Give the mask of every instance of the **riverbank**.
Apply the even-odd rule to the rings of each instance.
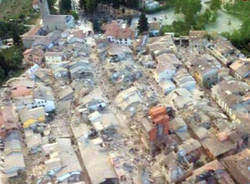
[[[173,3],[175,1],[168,1],[167,6],[161,8],[153,11],[149,11],[147,14],[148,19],[151,20],[156,18],[160,22],[162,26],[161,33],[163,34],[166,32],[174,32],[176,36],[187,35],[191,29],[198,30],[205,30],[209,33],[217,33],[221,34],[226,37],[232,42],[234,46],[241,50],[245,55],[250,55],[250,23],[249,19],[250,13],[250,1],[238,1],[234,4],[229,4],[223,5],[217,4],[217,7],[212,5],[212,1],[208,0],[201,0],[201,6],[200,11],[193,16],[195,16],[194,20],[192,24],[186,22],[185,15],[181,13],[186,11],[188,11],[186,7],[181,7],[186,10],[179,11],[180,5]],[[136,27],[139,18],[134,18],[132,21],[132,26]],[[192,13],[192,7],[188,10]],[[178,14],[176,13],[176,9],[178,10]],[[186,16],[188,13],[186,12]]]
[[[209,32],[215,32],[219,33],[228,32],[232,33],[233,31],[237,30],[241,27],[242,23],[242,21],[238,18],[230,14],[225,12],[226,11],[218,10],[217,13],[217,17],[215,22],[211,24],[208,24],[205,26],[205,30]]]
[[[250,56],[250,18],[249,20],[250,12],[250,1],[236,1],[236,3],[234,4],[228,4],[223,7],[223,10],[227,12],[229,14],[235,17],[236,17],[242,21],[242,25],[239,28],[239,29],[232,32],[226,32],[222,34],[229,39],[235,47],[237,47],[243,53],[248,56]]]

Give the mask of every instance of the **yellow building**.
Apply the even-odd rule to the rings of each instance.
[[[19,115],[23,128],[28,128],[32,125],[33,125],[39,122],[45,122],[45,112],[43,107],[38,107],[40,108],[29,109],[25,109],[19,112]]]

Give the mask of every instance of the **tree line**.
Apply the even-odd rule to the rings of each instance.
[[[9,75],[11,71],[15,71],[15,72],[19,70],[22,63],[23,56],[22,53],[22,49],[19,48],[21,47],[13,46],[11,47],[6,49],[0,50],[0,83],[4,81]]]
[[[217,10],[220,9],[221,5],[221,1],[219,0],[211,0],[210,2],[210,6],[205,12],[201,13],[201,7],[202,9],[201,1],[199,0],[184,0],[186,1],[180,0],[169,0],[168,2],[169,6],[174,8],[176,14],[177,13],[181,13],[185,16],[183,21],[175,21],[171,24],[173,25],[168,25],[163,27],[162,32],[175,32],[177,36],[180,35],[187,35],[190,29],[198,30],[202,30],[205,29],[205,25],[211,23],[215,22],[217,17]]]
[[[22,52],[23,52],[22,47],[22,41],[20,35],[26,32],[27,28],[22,24],[18,23],[14,21],[10,22],[6,22],[0,21],[0,40],[3,40],[11,38],[13,39],[14,46],[13,46],[9,48],[0,50],[0,83],[8,77],[10,72],[13,71],[17,71],[21,65],[23,57]]]
[[[114,8],[118,9],[121,6],[123,6],[134,9],[138,9],[139,7],[139,0],[80,0],[80,8],[84,10],[87,13],[93,14],[96,9],[98,4],[100,3],[104,4],[108,4]]]
[[[27,28],[22,24],[15,21],[9,22],[0,21],[0,39],[2,40],[10,38],[14,38],[13,39],[15,45],[19,45],[21,44],[21,40],[20,35],[26,32],[27,30]]]
[[[224,33],[225,36],[231,41],[234,46],[241,50],[241,52],[248,56],[250,56],[250,18],[249,20],[250,12],[250,1],[238,1],[238,0],[233,4],[228,4],[224,6],[225,9],[231,14],[232,14],[242,20],[243,23],[242,24],[239,30],[236,30],[232,33]]]

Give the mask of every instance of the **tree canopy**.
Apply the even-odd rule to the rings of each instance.
[[[144,33],[144,32],[148,31],[148,20],[144,12],[142,12],[140,16],[138,24],[138,28],[140,33]]]
[[[86,11],[86,0],[80,0],[79,3],[79,5],[81,9],[85,9]]]
[[[211,10],[216,10],[220,9],[221,5],[221,0],[211,0],[211,2],[210,6]]]
[[[55,14],[56,12],[56,8],[55,10],[54,5],[56,1],[57,0],[47,0],[49,8],[51,14]]]
[[[139,7],[139,0],[126,0],[124,5],[130,8],[134,9],[138,9]]]
[[[229,38],[233,44],[235,46],[240,49],[243,53],[249,56],[250,56],[250,44],[249,46],[250,40],[250,19],[246,19],[241,26],[241,28],[240,29],[235,31],[231,34],[227,33],[225,33],[225,36]]]
[[[71,4],[71,0],[61,0],[60,3],[60,12],[63,13],[69,13],[72,9]]]
[[[0,39],[4,39],[13,38],[13,35],[17,33],[19,35],[20,35],[26,32],[27,31],[27,27],[26,29],[23,24],[20,24],[16,22],[6,22],[0,21]]]
[[[202,8],[200,0],[173,0],[170,2],[174,5],[175,9],[175,12],[178,13],[182,13],[184,14],[186,23],[188,23],[190,25],[194,25],[195,23],[195,19],[198,12],[200,12],[201,8]]]
[[[87,13],[92,14],[93,14],[96,9],[97,5],[97,0],[80,0],[80,8],[85,10]]]
[[[15,46],[9,48],[1,50],[0,53],[0,81],[2,81],[8,76],[9,72],[13,70],[15,71],[19,69],[22,63],[23,56],[22,54],[22,50],[19,48]]]

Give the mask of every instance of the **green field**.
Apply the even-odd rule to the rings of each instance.
[[[10,19],[17,19],[19,18],[24,19],[28,17],[30,17],[30,19],[26,22],[24,23],[33,23],[33,21],[39,17],[39,14],[34,11],[32,7],[32,0],[2,0],[2,2],[0,5],[0,20],[4,20],[6,21]]]

